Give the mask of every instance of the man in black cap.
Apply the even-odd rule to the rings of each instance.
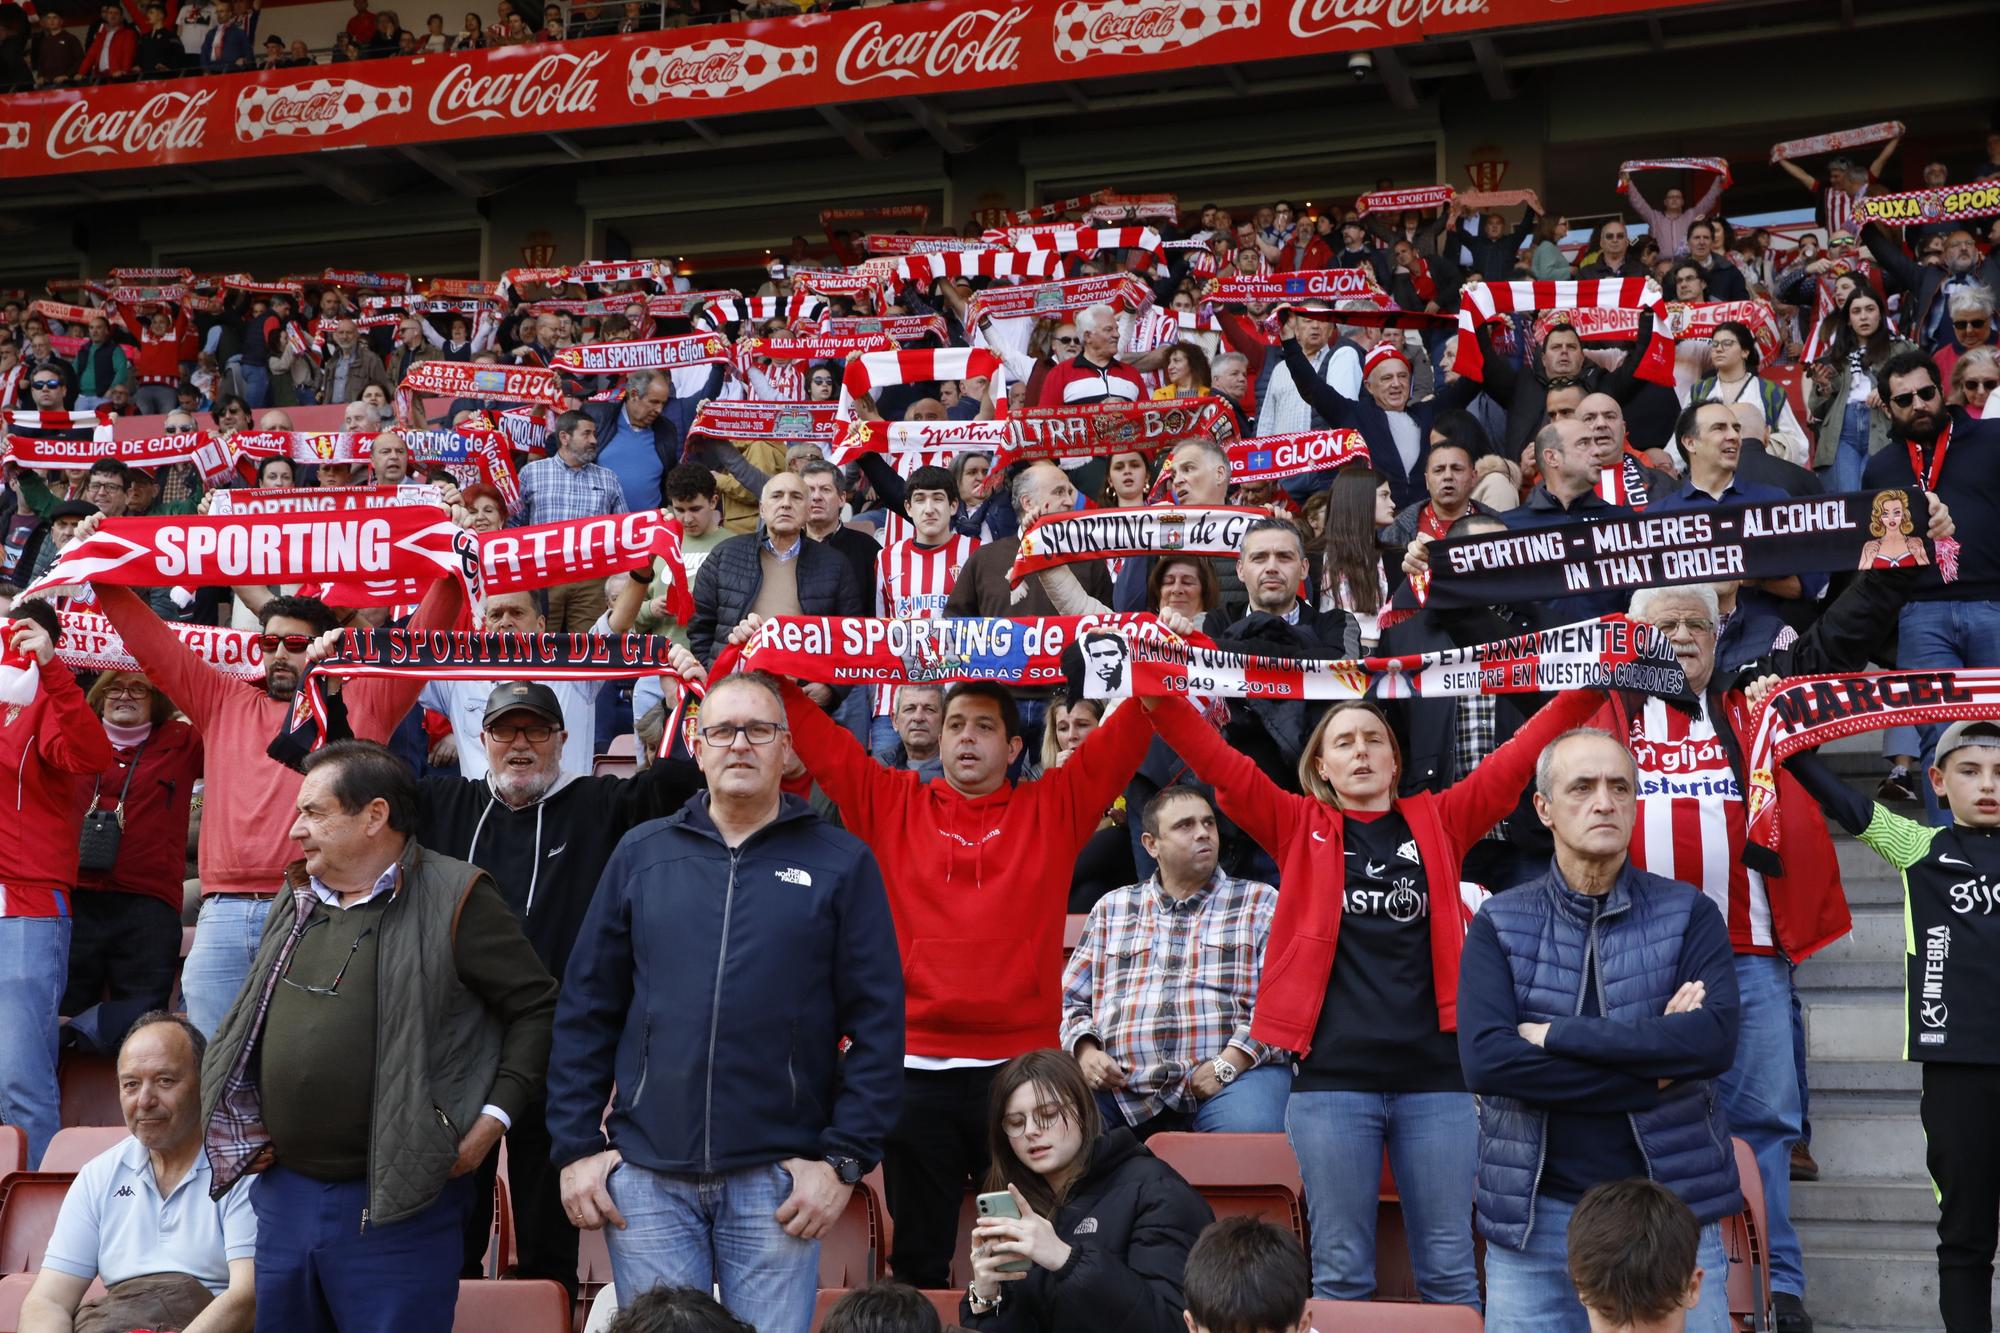
[[[603,868],[621,837],[637,824],[672,813],[703,786],[698,767],[686,757],[658,758],[637,777],[583,776],[561,770],[565,718],[556,692],[541,682],[511,681],[495,685],[489,696],[481,736],[489,769],[484,779],[430,777],[419,782],[418,839],[427,847],[488,869],[508,906],[521,918],[530,943],[550,973],[560,981]],[[543,1105],[538,1101],[515,1117],[509,1131],[509,1184],[520,1258],[514,1275],[558,1280],[575,1293],[578,1235],[561,1204],[558,1175],[552,1166]],[[465,1276],[479,1276],[489,1234],[497,1153],[485,1162],[466,1233]]]

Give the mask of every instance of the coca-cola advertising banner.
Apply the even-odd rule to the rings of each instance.
[[[541,45],[169,81],[43,90],[0,98],[0,179],[515,134],[564,132],[693,117],[1164,71],[1396,45],[1431,37],[1664,8],[1663,0],[1023,0],[1012,4],[927,0],[922,3]]]

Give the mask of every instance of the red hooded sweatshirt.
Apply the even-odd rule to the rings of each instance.
[[[93,773],[114,763],[116,755],[97,716],[91,711],[71,670],[57,659],[39,669],[40,688],[31,704],[0,709],[0,764],[13,775],[14,805],[9,818],[0,819],[0,917],[69,917],[69,895],[76,882],[81,814],[72,804],[73,775]]]
[[[870,844],[881,867],[897,929],[906,987],[907,1054],[917,1057],[1002,1059],[1055,1043],[1060,1024],[1063,927],[1076,858],[1145,755],[1153,735],[1137,705],[1120,706],[1060,767],[1032,781],[1004,785],[983,797],[967,798],[941,778],[925,784],[913,771],[886,769],[791,682],[785,681],[787,713],[796,750],[851,832]]]

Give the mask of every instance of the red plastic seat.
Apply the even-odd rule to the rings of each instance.
[[[1353,1302],[1333,1300],[1312,1300],[1307,1307],[1311,1323],[1318,1333],[1480,1333],[1484,1323],[1479,1311],[1467,1306],[1410,1303],[1389,1301]]]
[[[1088,914],[1068,914],[1065,919],[1063,946],[1066,955],[1077,947],[1088,919]]]
[[[472,1279],[461,1280],[452,1333],[570,1333],[571,1315],[569,1297],[560,1283],[546,1280],[502,1280]]]
[[[4,1182],[6,1178],[27,1169],[27,1142],[24,1131],[20,1127],[11,1125],[0,1125],[0,1182]]]
[[[885,1257],[874,1195],[870,1190],[856,1188],[851,1194],[847,1207],[831,1229],[820,1238],[819,1280],[823,1289],[846,1289],[867,1286],[882,1274]]]
[[[115,1062],[108,1057],[86,1054],[73,1050],[62,1052],[59,1064],[59,1080],[62,1126],[123,1126],[124,1122],[117,1089]]]
[[[1770,1328],[1770,1271],[1766,1203],[1754,1152],[1742,1138],[1731,1138],[1741,1189],[1746,1201],[1745,1212],[1722,1220],[1721,1229],[1727,1261],[1726,1285],[1732,1326],[1743,1328]]]
[[[83,1125],[64,1127],[53,1137],[39,1167],[42,1172],[78,1172],[91,1160],[121,1143],[128,1135],[127,1129],[121,1124],[117,1126]]]
[[[0,1278],[0,1333],[16,1333],[23,1304],[38,1275],[34,1273],[12,1273]],[[101,1279],[93,1279],[83,1297],[85,1303],[96,1300],[106,1293]]]
[[[0,1273],[25,1273],[38,1269],[57,1220],[62,1202],[74,1178],[72,1173],[23,1173],[12,1178],[0,1198]]]
[[[1302,1180],[1295,1156],[1285,1134],[1165,1133],[1152,1136],[1146,1143],[1153,1154],[1174,1168],[1208,1202],[1218,1219],[1235,1216],[1255,1216],[1291,1230],[1304,1250],[1308,1244]]]
[[[605,1230],[601,1228],[594,1230],[579,1229],[579,1258],[578,1271],[580,1300],[587,1302],[598,1290],[612,1282],[612,1270]]]

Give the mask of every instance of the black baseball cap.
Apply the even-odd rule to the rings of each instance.
[[[548,685],[529,681],[513,681],[500,683],[490,692],[482,720],[482,726],[489,726],[498,718],[510,712],[527,711],[537,714],[558,727],[565,726],[565,720],[558,697]]]

